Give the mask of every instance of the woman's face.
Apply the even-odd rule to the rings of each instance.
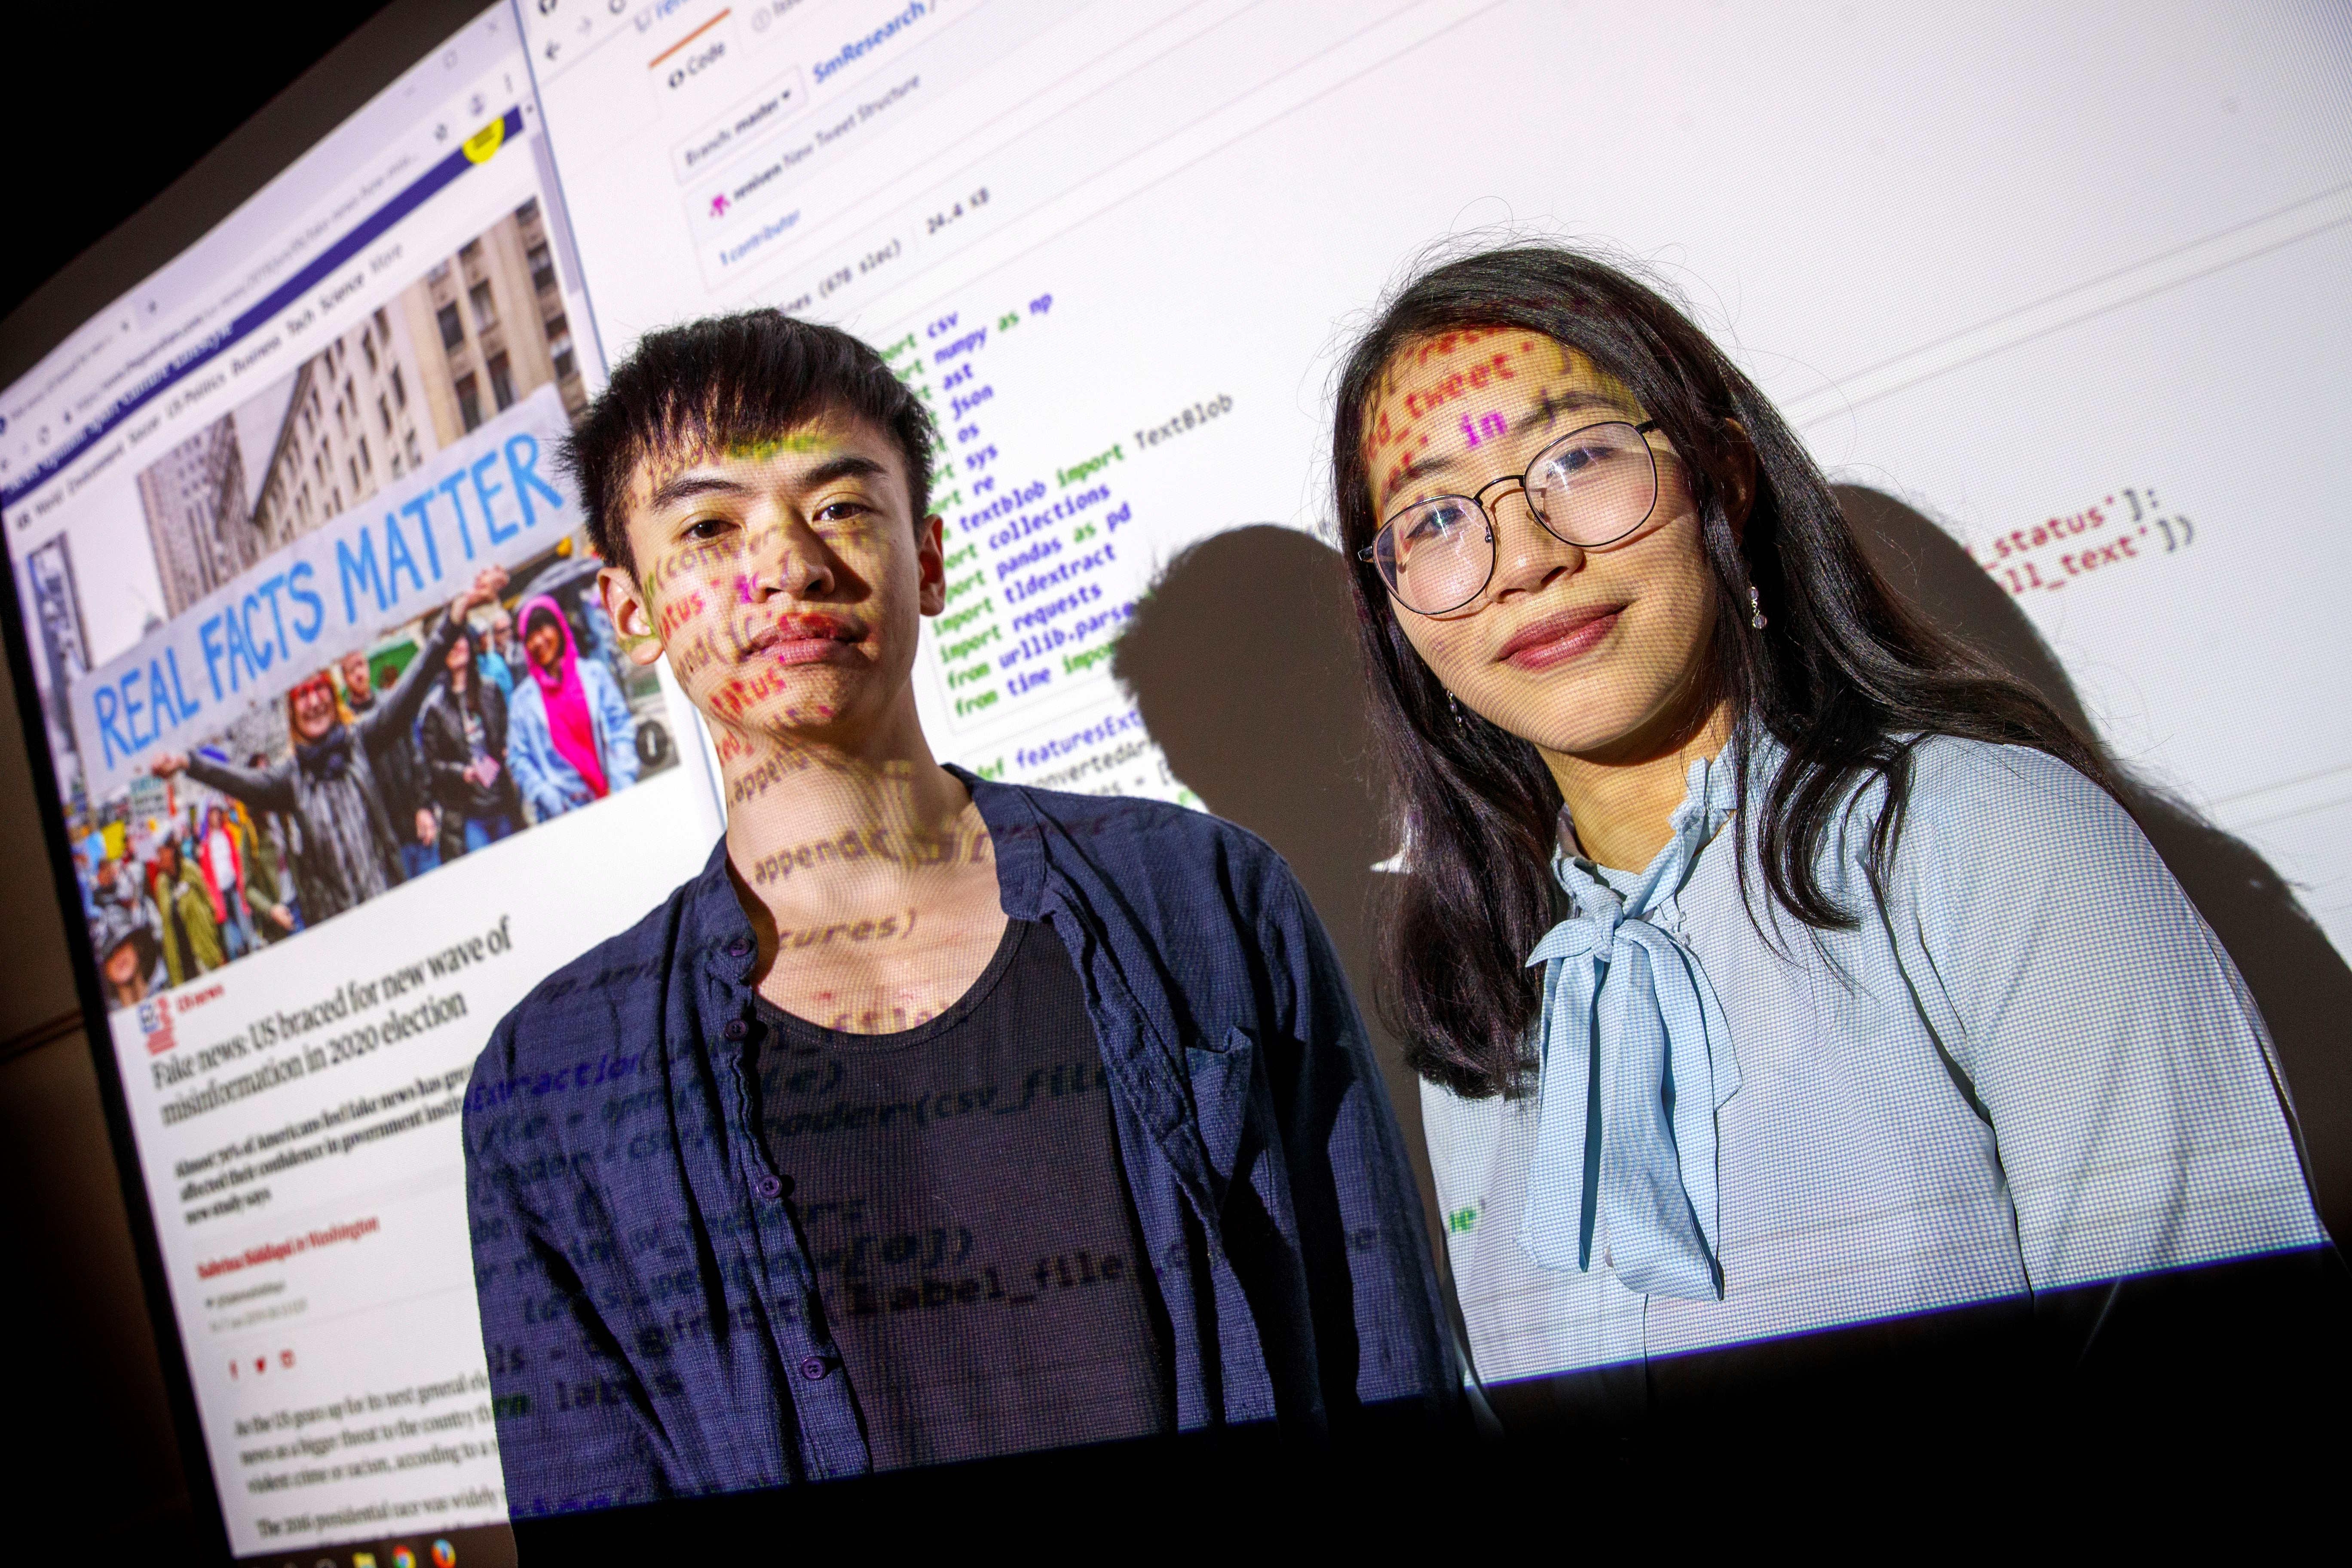
[[[104,973],[109,982],[119,987],[128,986],[139,973],[139,955],[135,943],[126,941],[110,953],[105,963]]]
[[[337,720],[332,687],[321,681],[310,684],[298,689],[294,701],[295,728],[302,740],[315,741],[325,735]]]
[[[471,649],[467,640],[462,637],[451,646],[445,658],[446,668],[453,674],[461,674],[470,666]]]
[[[562,648],[562,637],[554,621],[544,614],[531,618],[525,638],[525,647],[531,658],[542,668],[551,673],[556,670]]]
[[[1706,655],[1719,605],[1685,468],[1661,432],[1645,437],[1656,458],[1657,500],[1646,521],[1616,542],[1589,549],[1564,542],[1538,522],[1517,487],[1502,487],[1485,498],[1495,529],[1495,572],[1483,593],[1458,610],[1425,616],[1391,599],[1391,610],[1418,655],[1464,706],[1543,750],[1599,762],[1639,762],[1677,744],[1704,715]],[[1443,495],[1476,496],[1496,479],[1523,473],[1543,449],[1581,427],[1612,420],[1638,426],[1651,417],[1628,390],[1580,354],[1532,332],[1488,328],[1409,344],[1386,368],[1368,414],[1366,448],[1375,516],[1382,521],[1414,501]]]

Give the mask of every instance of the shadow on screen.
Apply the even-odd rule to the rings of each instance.
[[[2339,1238],[2352,1218],[2352,971],[2298,902],[2292,889],[2255,850],[2126,773],[2127,805],[2241,970],[2273,1035],[2296,1110],[2322,1222]],[[1937,523],[1889,496],[1863,487],[1839,486],[1835,489],[1859,545],[1884,577],[1935,624],[1988,654],[2088,731],[2093,726],[2053,654],[2012,596],[1974,563],[1964,549]]]
[[[1259,523],[1219,533],[1183,551],[1169,563],[1123,635],[1113,668],[1174,772],[1213,813],[1257,833],[1285,857],[1328,930],[1357,996],[1413,1162],[1433,1240],[1439,1231],[1414,1076],[1402,1065],[1401,1046],[1383,1031],[1371,1008],[1377,968],[1372,904],[1381,873],[1371,868],[1389,855],[1356,652],[1349,587],[1337,552],[1297,529]]]

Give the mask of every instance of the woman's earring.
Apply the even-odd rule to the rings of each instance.
[[[1449,689],[1447,694],[1449,709],[1457,726],[1465,731],[1468,731],[1474,728],[1473,721],[1468,713],[1464,710],[1455,695]]]
[[[1760,595],[1757,586],[1751,584],[1748,594],[1751,609],[1751,627],[1758,630],[1763,629],[1768,625],[1768,618],[1760,609]]]

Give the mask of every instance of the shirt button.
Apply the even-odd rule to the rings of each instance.
[[[787,1184],[782,1178],[773,1174],[763,1174],[757,1179],[756,1187],[761,1197],[772,1200],[780,1197],[785,1190]]]
[[[743,1039],[748,1032],[747,1025],[740,1019],[730,1020],[721,1030],[724,1037],[731,1041]]]
[[[803,1359],[799,1364],[799,1369],[803,1377],[813,1381],[821,1379],[826,1374],[828,1368],[824,1359],[813,1354]]]
[[[737,957],[746,956],[753,951],[754,943],[750,938],[740,936],[730,942],[728,950],[730,954]]]

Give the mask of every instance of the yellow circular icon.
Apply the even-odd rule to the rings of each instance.
[[[486,162],[498,152],[502,144],[505,128],[503,116],[489,122],[463,143],[463,150],[469,162],[478,164]]]

